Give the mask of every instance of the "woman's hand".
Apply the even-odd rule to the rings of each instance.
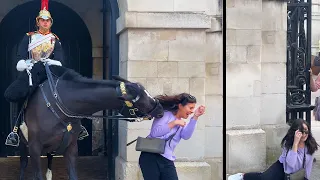
[[[197,120],[198,118],[199,117],[205,113],[205,106],[202,105],[200,106],[195,110],[194,114],[193,119]]]
[[[294,141],[294,145],[298,145],[302,136],[302,132],[299,131],[301,130],[296,130],[295,132]]]
[[[187,124],[186,123],[184,120],[175,120],[175,125],[177,125],[183,127]]]
[[[168,125],[170,129],[171,129],[177,125],[183,127],[187,124],[186,123],[184,120],[175,119],[177,120],[171,121]]]

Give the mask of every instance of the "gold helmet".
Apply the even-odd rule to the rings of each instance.
[[[53,20],[49,11],[48,10],[48,1],[50,0],[41,0],[41,9],[38,16],[36,17],[36,21],[37,23],[40,18],[43,19],[50,19],[53,24]]]

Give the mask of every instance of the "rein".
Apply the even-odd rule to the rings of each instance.
[[[94,120],[97,119],[112,119],[125,120],[131,122],[140,122],[146,120],[150,120],[150,118],[148,117],[138,117],[135,113],[135,111],[139,110],[136,108],[132,108],[133,106],[131,102],[129,101],[125,101],[125,105],[130,109],[129,110],[130,115],[134,115],[137,117],[130,118],[132,117],[127,118],[120,114],[112,116],[89,115],[76,114],[66,108],[63,103],[59,95],[57,90],[57,86],[59,81],[59,78],[55,84],[53,79],[52,74],[47,63],[45,63],[45,67],[48,79],[48,82],[52,95],[55,99],[55,104],[64,115],[70,118],[81,118],[79,119],[85,118]],[[53,113],[58,119],[61,119],[56,112],[55,112],[50,103],[46,97],[43,90],[43,84],[41,84],[40,87],[42,93],[46,102],[47,106]],[[126,94],[125,86],[123,82],[121,82],[120,85],[120,89],[122,94]],[[62,123],[66,125],[65,121]],[[125,109],[125,106],[121,109]]]

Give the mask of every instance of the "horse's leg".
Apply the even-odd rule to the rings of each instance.
[[[51,153],[47,153],[48,167],[46,175],[46,179],[48,180],[52,180],[52,165],[53,155]]]
[[[23,180],[24,178],[24,176],[25,170],[28,164],[28,149],[26,144],[22,142],[20,144],[20,178],[18,179]]]
[[[34,175],[33,176],[33,180],[43,180],[41,166],[41,146],[39,142],[29,142],[29,150],[30,158],[33,170]]]
[[[69,178],[69,180],[78,180],[78,178],[76,170],[76,158],[78,154],[78,148],[76,140],[77,142],[76,138],[68,147],[65,153],[64,152],[64,157],[66,161],[67,165],[68,172]]]

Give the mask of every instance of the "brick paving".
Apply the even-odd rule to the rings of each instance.
[[[79,180],[107,180],[107,158],[102,156],[92,156],[90,157],[78,157],[77,166],[78,176]],[[19,175],[19,157],[10,157],[8,158],[0,158],[0,180],[14,180],[18,179]],[[68,180],[68,177],[66,168],[64,158],[60,157],[54,157],[53,162],[53,171],[52,169],[53,176],[53,180]],[[29,163],[26,171],[25,180],[32,180],[31,171],[31,164],[29,159]],[[47,158],[42,158],[43,177],[45,180],[45,176],[47,164]]]

